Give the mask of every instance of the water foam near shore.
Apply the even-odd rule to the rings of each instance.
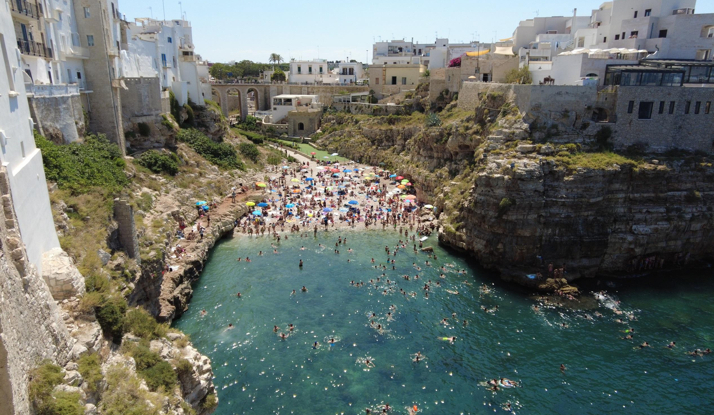
[[[216,413],[364,413],[366,407],[379,411],[386,402],[399,414],[416,405],[421,413],[472,413],[499,412],[508,402],[517,413],[599,413],[626,410],[631,413],[675,412],[689,406],[706,407],[714,402],[705,389],[714,382],[714,374],[707,369],[711,356],[693,357],[683,353],[690,349],[711,347],[714,309],[709,299],[714,289],[714,282],[680,281],[675,292],[666,283],[618,293],[612,288],[606,300],[618,302],[623,315],[613,313],[611,302],[588,300],[577,311],[540,305],[538,312],[531,307],[538,303],[520,291],[511,291],[466,262],[437,246],[433,236],[424,245],[433,246],[437,261],[413,252],[411,240],[385,270],[373,267],[387,263],[386,246],[393,252],[400,234],[375,230],[360,232],[319,232],[317,238],[292,236],[278,244],[273,239],[240,237],[217,244],[195,289],[190,309],[175,324],[190,336],[198,350],[212,358],[220,404]],[[520,383],[519,388],[505,388],[495,393],[478,384],[502,376]],[[630,328],[635,328],[634,341],[622,340]],[[637,351],[635,347],[647,340],[653,347]],[[335,247],[338,236],[347,237],[347,243]],[[678,343],[674,350],[663,347],[672,340]],[[418,351],[425,357],[416,363],[412,360]],[[363,287],[351,286],[352,281],[365,283]],[[568,367],[564,375],[559,369],[561,363]],[[431,285],[426,299],[424,284]],[[489,285],[489,293],[480,288],[483,284]]]

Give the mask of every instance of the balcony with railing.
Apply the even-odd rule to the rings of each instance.
[[[42,9],[41,5],[29,2],[25,0],[10,0],[11,12],[16,16],[21,16],[27,18],[33,18],[39,20],[42,13]]]
[[[53,58],[53,53],[51,48],[47,47],[42,43],[31,41],[22,40],[18,40],[17,43],[20,50],[22,54],[32,56],[42,57],[47,58]]]
[[[31,94],[35,97],[48,97],[57,96],[78,95],[80,91],[80,86],[76,84],[68,84],[50,85],[26,83],[25,88],[28,95]]]

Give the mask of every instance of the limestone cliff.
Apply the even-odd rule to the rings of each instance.
[[[43,360],[48,359],[63,365],[72,357],[73,340],[63,322],[58,308],[52,297],[48,288],[34,266],[28,262],[24,245],[21,241],[7,180],[3,169],[0,173],[0,193],[2,193],[3,213],[0,222],[0,404],[3,408],[0,413],[30,414],[30,404],[27,391],[30,370]]]
[[[436,204],[441,214],[440,242],[473,254],[483,265],[499,270],[504,277],[528,283],[527,274],[547,273],[548,265],[565,266],[567,279],[600,275],[634,274],[695,265],[698,261],[710,259],[714,251],[714,170],[708,157],[694,154],[660,155],[655,159],[646,155],[628,156],[611,153],[605,149],[608,136],[600,126],[573,126],[568,114],[538,114],[541,125],[536,127],[534,114],[523,114],[507,96],[490,94],[476,104],[474,112],[457,109],[453,103],[435,117],[414,113],[409,116],[374,117],[339,113],[326,116],[323,122],[324,135],[316,144],[342,155],[387,168],[411,179],[421,200]],[[571,140],[556,133],[568,124]]]

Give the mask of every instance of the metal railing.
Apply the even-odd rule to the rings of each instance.
[[[20,14],[39,20],[42,12],[41,5],[31,3],[25,0],[10,0],[11,7],[11,11]]]
[[[22,40],[18,40],[17,43],[20,50],[22,54],[41,57],[49,58],[53,58],[53,53],[51,48],[47,47],[42,43],[31,41]]]

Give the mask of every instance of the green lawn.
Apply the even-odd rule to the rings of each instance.
[[[315,157],[321,160],[339,161],[342,162],[349,161],[345,158],[340,156],[332,156],[327,152],[323,150],[319,150],[309,145],[310,144],[287,142],[289,141],[277,140],[288,146],[294,144],[298,145],[298,150],[306,155],[310,156],[312,152],[316,152]],[[329,156],[329,158],[325,159],[324,156]]]

